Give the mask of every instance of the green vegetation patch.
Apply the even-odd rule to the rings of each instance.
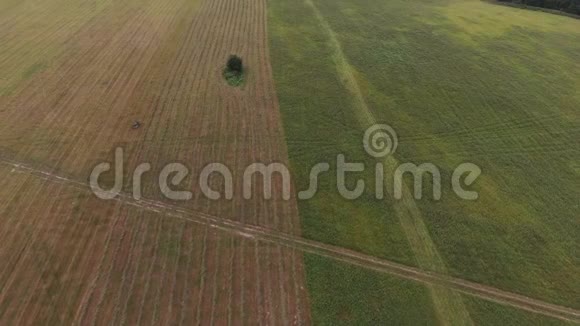
[[[305,260],[307,271],[307,283],[310,293],[313,325],[430,325],[437,324],[436,315],[430,302],[428,290],[422,285],[383,274],[318,256],[307,254]]]
[[[512,307],[469,296],[464,296],[464,300],[469,306],[472,318],[475,324],[483,326],[510,325],[546,326],[564,326],[566,325],[571,326],[576,324],[571,322],[567,322],[527,311],[516,309]]]
[[[243,64],[242,58],[232,54],[229,58],[223,73],[225,78],[229,85],[235,87],[243,85],[245,80],[244,76],[245,74],[245,70]]]
[[[351,109],[349,93],[343,86],[332,59],[333,52],[311,9],[304,2],[274,1],[269,6],[270,10],[269,29],[271,54],[273,58],[274,75],[287,141],[292,172],[298,189],[303,190],[308,189],[310,169],[317,163],[326,162],[330,164],[330,170],[319,178],[318,191],[313,199],[298,201],[304,233],[306,237],[391,259],[408,264],[416,264],[392,207],[388,201],[377,201],[374,196],[374,172],[369,169],[365,174],[347,175],[346,184],[351,190],[358,177],[364,178],[367,188],[361,197],[355,200],[347,200],[341,197],[337,190],[336,175],[337,154],[345,154],[347,161],[360,162],[372,168],[377,161],[365,154],[361,140],[364,133],[357,122],[356,113]]]
[[[399,134],[399,146],[395,155],[399,162],[432,163],[439,167],[443,182],[443,200],[418,200],[417,205],[439,254],[452,275],[564,305],[580,308],[580,266],[577,261],[580,208],[577,204],[580,153],[577,117],[580,104],[580,64],[576,57],[580,50],[580,21],[565,17],[499,6],[472,0],[391,1],[315,0],[314,4],[338,40],[366,103],[377,121],[390,124]],[[368,191],[355,201],[345,200],[337,194],[333,161],[340,152],[351,162],[363,162],[369,168],[376,162],[368,157],[360,145],[364,130],[358,125],[352,98],[337,70],[337,59],[328,38],[308,3],[277,0],[270,3],[269,35],[272,63],[282,114],[292,170],[299,190],[307,189],[310,169],[315,163],[330,162],[332,170],[320,181],[319,192],[312,200],[298,202],[305,236],[411,265],[417,265],[398,220],[392,199],[377,201],[373,196],[373,170],[359,174],[346,181],[351,187],[356,178],[364,178]],[[473,162],[484,170],[475,187],[481,197],[476,201],[463,201],[454,195],[449,180],[454,167],[463,162]],[[329,267],[314,261],[308,264],[307,273]],[[315,302],[321,288],[309,285]],[[355,309],[367,309],[362,300]],[[314,310],[315,319],[324,311]],[[352,292],[361,290],[351,283]],[[428,193],[430,184],[426,183],[423,190]]]
[[[243,85],[244,81],[245,81],[243,73],[238,73],[230,71],[226,69],[224,69],[224,77],[229,85],[232,86],[237,87]]]
[[[25,70],[22,74],[22,79],[28,79],[47,68],[47,65],[43,62],[39,62],[34,64]]]

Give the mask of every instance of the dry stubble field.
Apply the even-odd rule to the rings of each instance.
[[[124,323],[219,324],[243,321],[252,324],[308,323],[309,314],[301,254],[293,250],[178,219],[157,210],[121,200],[105,202],[94,197],[85,186],[93,166],[103,161],[112,161],[115,147],[124,148],[126,177],[139,163],[150,162],[153,170],[144,176],[144,197],[162,201],[155,179],[165,163],[182,162],[193,171],[182,188],[194,189],[197,173],[209,162],[225,162],[237,175],[251,162],[287,161],[287,156],[269,62],[266,29],[266,1],[201,0],[193,1],[178,0],[82,1],[60,0],[19,2],[8,0],[0,2],[0,70],[4,71],[0,83],[0,217],[0,260],[4,262],[0,271],[0,324]],[[242,199],[239,187],[232,201],[211,201],[194,192],[194,199],[171,206],[298,235],[300,228],[295,201]],[[230,88],[222,79],[221,70],[229,53],[241,54],[249,68],[247,81],[242,89]],[[130,127],[135,119],[143,124],[137,131]],[[130,189],[130,179],[125,178],[125,190]]]

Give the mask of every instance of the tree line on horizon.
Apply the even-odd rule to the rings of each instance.
[[[580,0],[499,0],[497,1],[522,5],[542,8],[562,11],[571,14],[580,15]]]

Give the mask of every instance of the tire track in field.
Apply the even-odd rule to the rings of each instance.
[[[310,240],[294,235],[268,228],[241,223],[236,221],[186,209],[154,200],[143,199],[139,201],[134,200],[129,194],[121,194],[115,200],[117,209],[123,205],[133,206],[139,209],[154,212],[155,217],[164,217],[188,222],[204,226],[206,233],[210,228],[229,232],[243,241],[249,239],[256,245],[254,251],[257,255],[257,246],[261,243],[275,244],[339,261],[433,286],[444,287],[451,290],[501,304],[506,305],[566,321],[580,322],[580,311],[571,308],[545,302],[492,287],[439,273],[408,266],[364,254],[347,249]],[[42,171],[27,167],[11,161],[0,159],[0,163],[14,169],[14,173],[22,173],[49,182],[66,185],[86,192],[90,191],[89,185]],[[107,250],[105,250],[100,261],[104,262]],[[115,218],[112,224],[119,224],[119,219]],[[108,238],[111,238],[112,231],[108,231]],[[154,241],[156,247],[160,241]],[[206,244],[207,240],[201,243]],[[198,300],[202,300],[201,295]]]
[[[393,204],[396,213],[419,266],[424,269],[447,274],[447,268],[436,248],[423,221],[423,217],[414,200],[408,187],[404,187],[402,199]],[[377,123],[376,119],[366,103],[350,65],[342,49],[340,42],[331,27],[311,0],[303,0],[311,8],[320,26],[328,38],[328,45],[332,51],[332,58],[335,64],[337,72],[345,88],[351,95],[355,113],[359,120],[359,124],[365,129]],[[467,308],[459,294],[439,285],[431,285],[429,287],[437,315],[441,323],[448,325],[469,325],[473,324]],[[393,175],[399,163],[391,154],[383,159],[385,170],[385,175]]]

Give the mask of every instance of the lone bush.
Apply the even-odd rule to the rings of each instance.
[[[243,84],[244,80],[244,72],[242,60],[239,56],[235,55],[231,55],[228,60],[226,66],[224,70],[224,77],[230,86],[239,86]]]
[[[242,59],[236,55],[231,55],[228,60],[227,63],[227,69],[231,72],[233,72],[242,73],[243,69],[243,66]]]

